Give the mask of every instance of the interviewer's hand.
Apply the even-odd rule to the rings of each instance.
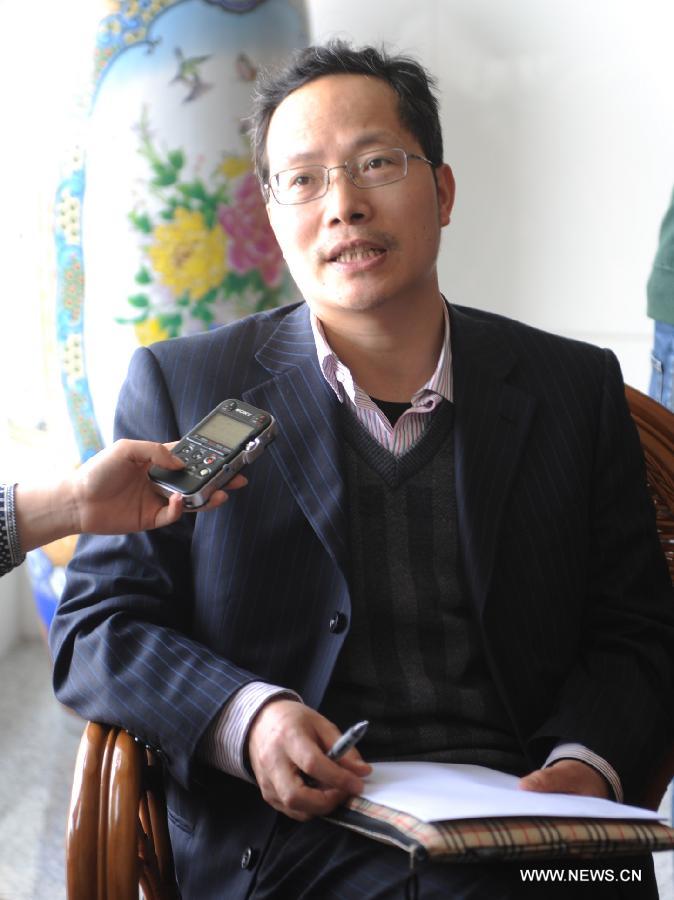
[[[315,711],[294,700],[280,699],[269,701],[258,713],[249,732],[248,748],[251,765],[264,799],[273,807],[291,818],[301,821],[329,813],[349,796],[361,793],[364,787],[362,778],[372,770],[354,747],[337,762],[327,759],[326,752],[341,734],[336,726]],[[300,773],[312,776],[320,785],[316,788],[307,786]]]
[[[602,775],[595,769],[582,761],[569,759],[562,759],[545,768],[534,771],[521,779],[519,783],[520,789],[539,792],[564,793],[591,796],[607,799],[611,796],[608,784]]]
[[[174,493],[169,500],[159,493],[148,477],[149,468],[155,464],[174,471],[183,468],[184,464],[169,451],[171,446],[147,441],[119,440],[98,454],[74,472],[69,480],[72,486],[75,509],[77,532],[103,533],[112,534],[147,530],[168,525],[176,521],[185,510],[180,495]],[[222,489],[212,494],[208,504],[195,511],[212,510],[225,502],[229,497]],[[228,491],[243,487],[247,482],[244,476],[236,476],[227,486]]]
[[[18,484],[15,491],[16,517],[21,548],[24,552],[67,535],[85,532],[104,534],[119,534],[156,528],[175,522],[185,510],[180,495],[174,495],[169,499],[160,494],[148,477],[148,469],[155,464],[177,471],[185,465],[169,452],[171,446],[147,441],[119,440],[93,457],[63,480],[40,485]],[[218,490],[211,497],[208,504],[197,511],[214,509],[229,498],[224,491]],[[244,476],[238,475],[227,484],[227,491],[243,487],[248,482]]]

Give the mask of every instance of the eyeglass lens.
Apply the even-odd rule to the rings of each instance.
[[[344,168],[351,181],[358,187],[369,188],[391,183],[404,178],[407,172],[407,155],[404,150],[397,148],[375,150],[356,155],[341,165],[329,168],[322,165],[309,165],[282,171],[273,176],[270,183],[275,197],[279,202],[292,204],[306,202],[324,195],[327,190],[329,182],[329,172],[335,169]]]

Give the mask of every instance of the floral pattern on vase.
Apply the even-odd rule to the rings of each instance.
[[[256,311],[292,301],[298,297],[266,218],[242,124],[249,111],[252,84],[259,63],[272,64],[307,42],[307,21],[303,0],[99,0],[101,11],[93,54],[93,76],[87,90],[81,129],[57,193],[55,215],[57,258],[57,334],[63,386],[82,461],[111,440],[114,404],[132,352],[137,346],[210,328]]]
[[[137,339],[141,344],[189,333],[256,311],[277,306],[292,294],[293,289],[279,248],[268,221],[249,155],[224,155],[211,174],[201,174],[194,165],[191,172],[187,154],[181,147],[162,151],[154,145],[146,109],[136,129],[140,138],[139,153],[146,159],[149,173],[144,197],[128,215],[139,236],[141,264],[134,277],[134,292],[128,296],[129,311],[126,316],[117,316],[116,322],[134,325]]]
[[[72,152],[65,162],[55,201],[54,228],[57,258],[56,335],[63,390],[82,462],[111,440],[114,403],[131,355],[137,346],[202,330],[297,298],[266,216],[241,122],[249,112],[252,85],[259,62],[273,63],[308,41],[305,0],[94,0],[101,7],[96,37],[92,44],[92,74],[83,79],[79,125],[72,133]],[[31,551],[29,562],[36,604],[43,624],[48,627],[62,588],[72,542]]]

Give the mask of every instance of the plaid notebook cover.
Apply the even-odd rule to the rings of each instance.
[[[428,823],[400,811],[358,797],[354,797],[327,817],[330,821],[406,850],[416,859],[430,857],[450,862],[466,862],[567,857],[586,858],[635,855],[674,848],[674,829],[655,821],[529,817],[505,817],[473,819]]]

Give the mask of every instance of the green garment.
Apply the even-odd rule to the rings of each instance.
[[[671,202],[662,224],[660,234],[660,240],[653,267],[647,286],[648,314],[651,318],[674,325],[674,192]]]

